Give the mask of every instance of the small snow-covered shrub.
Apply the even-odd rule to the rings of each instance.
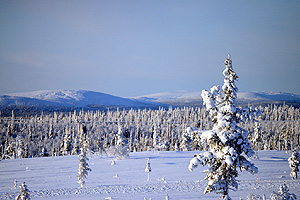
[[[129,148],[128,150],[127,146],[111,146],[107,149],[106,150],[106,154],[110,157],[114,157],[118,159],[125,159],[129,157]]]
[[[264,200],[264,198],[259,196],[260,195],[255,195],[251,193],[247,195],[247,200]]]
[[[278,193],[277,193],[273,191],[273,192],[270,197],[270,200],[293,200],[297,199],[295,194],[292,193],[292,194],[288,192],[289,190],[286,185],[286,184],[282,185],[281,185],[279,189]]]
[[[20,186],[19,186],[21,190],[20,193],[16,198],[16,200],[30,200],[29,190],[28,189],[26,184],[25,183],[24,181]]]

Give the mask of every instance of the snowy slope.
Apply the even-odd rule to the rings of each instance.
[[[148,103],[138,100],[134,100],[126,98],[123,98],[103,93],[84,90],[45,90],[43,91],[39,91],[19,93],[15,93],[4,95],[0,95],[0,105],[10,105],[14,104],[21,105],[36,105],[40,106],[49,105],[61,106],[70,107],[85,107],[93,105],[104,106],[128,106],[132,107],[147,106],[155,105],[148,102]]]
[[[13,199],[19,190],[13,188],[15,178],[20,185],[24,180],[31,192],[32,200],[39,199],[84,199],[86,200],[93,199],[142,200],[145,198],[155,200],[164,200],[167,193],[171,200],[214,199],[218,199],[219,195],[213,193],[204,195],[203,192],[206,186],[206,181],[202,181],[205,175],[201,172],[206,168],[200,167],[191,172],[187,169],[190,160],[196,152],[138,152],[134,153],[130,153],[130,159],[116,161],[116,165],[111,165],[112,158],[92,156],[89,161],[89,165],[92,170],[89,174],[84,188],[80,188],[77,182],[77,174],[79,161],[77,156],[68,156],[41,158],[34,158],[10,160],[1,160],[0,165],[0,199]],[[258,154],[260,159],[253,161],[259,169],[259,174],[253,175],[246,172],[240,173],[239,179],[239,189],[235,192],[230,190],[230,195],[233,200],[244,199],[250,193],[257,195],[265,194],[268,200],[272,191],[278,191],[280,185],[286,183],[291,193],[295,193],[299,199],[300,195],[300,180],[292,180],[289,176],[290,170],[287,159],[289,155],[282,151],[260,151]],[[146,164],[148,157],[150,160],[152,171],[150,175],[150,182],[147,181],[147,175],[145,171]],[[115,178],[117,173],[119,178]]]
[[[25,97],[14,96],[6,95],[0,95],[0,106],[8,106],[12,105],[21,106],[45,106],[47,105],[54,106],[58,104],[54,102],[37,99]]]
[[[238,100],[248,100],[267,101],[291,101],[300,102],[300,95],[292,94],[293,93],[277,92],[239,92],[238,95]]]
[[[158,93],[147,95],[135,97],[132,97],[136,99],[141,99],[150,101],[163,102],[175,100],[184,99],[201,99],[201,92],[196,92],[182,91],[179,91],[175,92],[170,92]]]

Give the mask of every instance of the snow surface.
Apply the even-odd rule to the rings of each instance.
[[[176,199],[180,200],[207,199],[218,199],[220,196],[214,193],[204,195],[203,192],[207,183],[203,179],[206,175],[201,172],[207,168],[199,167],[192,172],[188,170],[189,162],[197,152],[148,152],[140,152],[130,153],[129,159],[115,161],[115,165],[111,165],[113,158],[109,157],[99,157],[94,155],[89,161],[89,165],[92,170],[89,174],[84,188],[80,188],[80,186],[77,182],[77,174],[79,163],[78,156],[69,156],[7,160],[0,161],[0,199],[14,199],[20,189],[13,189],[15,178],[19,186],[24,180],[30,191],[31,199],[107,199],[130,200],[143,200],[144,198],[155,200],[164,200],[167,194],[171,200]],[[300,180],[292,180],[289,175],[290,171],[288,160],[290,155],[282,151],[258,151],[259,160],[252,160],[259,170],[258,174],[252,175],[246,172],[240,173],[239,179],[239,189],[236,191],[230,191],[230,198],[235,199],[245,198],[250,193],[257,195],[266,194],[267,200],[272,191],[278,191],[281,184],[286,183],[290,193],[295,193],[300,199]],[[151,164],[150,181],[147,181],[147,174],[144,169],[149,157]]]

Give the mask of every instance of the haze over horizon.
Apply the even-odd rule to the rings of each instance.
[[[150,1],[76,1],[45,1],[29,0],[27,1],[0,1],[0,8],[0,94],[45,90],[67,89],[96,91],[124,97],[140,96],[155,93],[181,91],[200,91],[223,83],[224,60],[230,52],[233,62],[233,67],[240,78],[237,86],[240,91],[278,91],[300,94],[300,11],[300,4],[297,0],[285,1],[250,1],[242,2],[237,0],[227,1]]]

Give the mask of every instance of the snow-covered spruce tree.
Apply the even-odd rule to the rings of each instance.
[[[290,175],[292,178],[293,179],[297,179],[297,174],[299,170],[300,157],[300,154],[296,151],[294,151],[291,156],[290,158],[289,156],[288,162],[289,160],[289,165],[291,169],[291,171]]]
[[[16,189],[17,189],[17,180],[15,178],[14,183],[14,184],[13,188]]]
[[[201,139],[199,132],[201,131],[197,129],[199,128],[193,127],[188,127],[186,131],[189,132],[190,137],[191,135],[192,143],[192,149],[193,151],[198,150],[202,150]]]
[[[91,154],[91,150],[89,140],[89,138],[87,134],[87,127],[84,125],[78,125],[79,139],[79,143],[80,147],[84,149],[85,152],[89,155]]]
[[[53,139],[54,136],[53,125],[52,121],[50,121],[50,124],[48,136],[50,139]]]
[[[63,155],[70,155],[73,147],[71,135],[69,131],[69,130],[64,131],[66,132],[64,136],[63,143]]]
[[[121,125],[119,125],[118,130],[116,144],[116,146],[123,146],[127,144],[126,138],[125,138],[123,133],[124,133],[123,129]]]
[[[26,184],[25,183],[24,181],[20,186],[19,186],[21,190],[20,193],[16,198],[16,200],[30,200],[29,190],[28,189]]]
[[[150,162],[150,158],[148,158],[146,165],[145,171],[148,175],[147,181],[150,181],[150,177],[151,167]]]
[[[154,127],[153,134],[153,139],[152,137],[153,142],[153,146],[155,151],[164,151],[169,150],[170,146],[170,139],[167,137],[163,138],[160,136],[165,135],[167,134],[163,132],[161,132],[161,128],[155,125]],[[145,145],[146,145],[148,141],[145,141]],[[147,148],[144,147],[145,148],[147,152]],[[146,137],[147,139],[147,136]]]
[[[49,153],[48,153],[46,148],[43,147],[40,154],[41,157],[48,157],[49,155]]]
[[[80,148],[80,155],[78,155],[80,164],[79,162],[78,177],[77,175],[78,179],[78,183],[82,186],[80,187],[84,187],[85,181],[84,179],[86,179],[88,174],[88,171],[91,171],[87,162],[89,160],[86,155],[85,149],[84,148]]]
[[[239,123],[244,122],[260,115],[260,111],[254,107],[240,109],[236,107],[235,100],[237,96],[237,89],[235,82],[238,78],[237,74],[233,71],[230,55],[228,57],[225,61],[226,68],[223,72],[224,77],[224,84],[221,91],[219,86],[212,87],[210,91],[203,90],[202,93],[203,102],[210,114],[210,118],[214,125],[212,130],[201,132],[201,140],[208,145],[211,150],[197,155],[190,161],[189,168],[190,172],[199,165],[208,165],[208,170],[204,170],[207,175],[205,180],[209,181],[204,193],[213,192],[213,191],[220,194],[222,199],[231,199],[229,196],[229,189],[237,190],[238,186],[236,179],[238,175],[238,168],[242,171],[246,170],[253,174],[258,172],[258,169],[244,157],[244,155],[251,157],[254,153],[247,138],[247,131],[236,125]]]
[[[28,158],[28,144],[26,142],[24,149],[24,158]]]
[[[255,150],[261,150],[261,145],[263,142],[261,134],[261,130],[260,126],[258,122],[255,123],[254,135],[251,142],[252,142],[253,145]]]
[[[17,158],[23,158],[24,156],[24,147],[23,142],[20,136],[18,136],[16,140],[17,152]]]
[[[159,128],[156,126],[154,126],[153,135],[153,146],[156,152],[159,148],[159,147],[160,141],[159,143],[160,137],[160,128]]]
[[[188,129],[189,128],[185,129],[184,133],[183,133],[181,142],[180,147],[181,150],[184,151],[190,151],[191,149],[191,145],[193,141],[192,142],[190,131],[189,133]]]
[[[79,144],[77,138],[75,138],[73,148],[71,154],[74,155],[78,155],[80,153],[80,149]]]
[[[117,134],[117,138],[116,153],[117,153],[116,156],[121,159],[125,159],[129,157],[128,141],[126,137],[124,136],[124,132],[122,127],[123,126],[119,125],[119,129]]]
[[[1,159],[15,159],[16,157],[16,152],[14,148],[15,144],[15,142],[13,142],[9,143],[8,140],[5,143],[5,147],[3,155],[3,158]]]
[[[170,200],[170,197],[169,199],[168,193],[165,198],[165,200]]]
[[[110,146],[106,151],[109,157],[110,156],[114,156],[118,159],[124,159],[128,158],[129,154],[128,144],[127,139],[123,134],[123,129],[121,125],[119,125],[118,131],[116,135],[116,145],[114,146]]]
[[[104,150],[103,145],[103,140],[104,142],[103,138],[98,137],[96,145],[97,147],[97,151],[99,156],[102,156],[102,154]]]

